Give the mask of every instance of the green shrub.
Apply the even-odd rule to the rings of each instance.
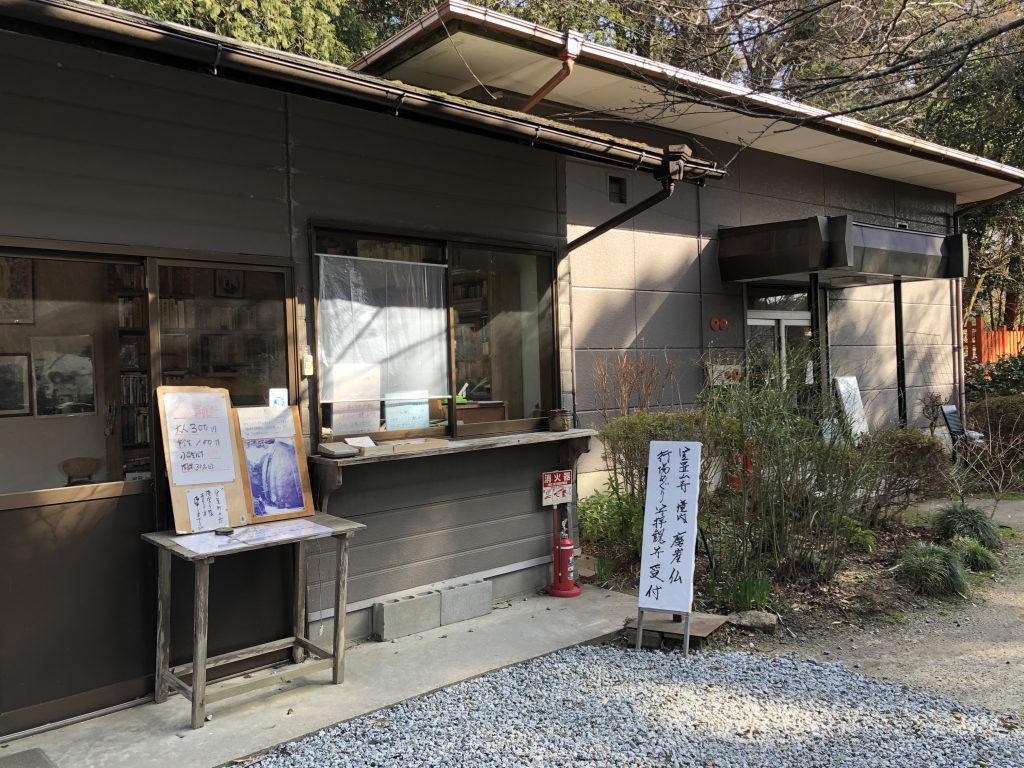
[[[947,489],[949,458],[944,445],[937,439],[920,430],[912,428],[893,428],[865,436],[861,442],[861,450],[870,453],[872,465],[872,482],[866,497],[864,520],[867,529],[893,523],[915,500],[942,495]]]
[[[917,592],[928,595],[960,595],[966,597],[969,590],[963,565],[959,554],[943,546],[930,542],[917,541],[910,544],[904,551],[897,568],[897,574]]]
[[[743,574],[728,574],[718,586],[715,596],[715,602],[724,608],[730,610],[764,610],[769,604],[773,586],[772,580],[768,575],[758,572],[752,572]]]
[[[952,539],[950,548],[958,554],[965,566],[971,571],[982,572],[996,570],[999,566],[999,561],[995,554],[976,539],[970,537],[958,536]]]
[[[976,489],[995,493],[1024,489],[1024,395],[1007,396],[987,397],[977,402],[970,403],[967,410],[969,428],[983,433],[984,439],[979,445],[964,441],[958,453],[962,459],[961,463],[971,470]]]
[[[954,502],[942,508],[934,519],[934,527],[937,533],[945,540],[950,541],[958,536],[973,538],[989,549],[997,549],[1000,544],[1000,538],[997,526],[992,521],[984,511],[960,502]]]
[[[586,544],[604,546],[626,550],[630,559],[639,560],[642,540],[644,511],[642,501],[630,496],[616,492],[613,485],[607,491],[598,491],[586,498],[579,501],[578,508],[581,542]]]
[[[1024,394],[1024,352],[1015,355],[1005,356],[994,362],[967,364],[965,371],[965,386],[968,399],[975,400],[988,396],[1019,395]]]

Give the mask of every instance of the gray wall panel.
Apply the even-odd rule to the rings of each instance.
[[[331,497],[330,513],[365,523],[368,529],[351,540],[349,600],[357,601],[547,555],[550,548],[550,510],[540,506],[540,472],[559,468],[558,447],[554,443],[441,457],[427,457],[345,468],[343,487]],[[330,583],[334,559],[333,551],[320,548],[310,553],[311,586]]]
[[[284,99],[278,94],[97,52],[0,32],[0,99],[5,117],[0,132],[0,230],[4,235],[286,256],[289,251],[285,176]]]

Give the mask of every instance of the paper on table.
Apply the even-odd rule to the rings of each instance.
[[[287,521],[273,522],[239,528],[227,536],[219,536],[212,532],[193,534],[176,537],[175,544],[199,554],[211,554],[220,551],[270,544],[288,540],[332,533],[331,528],[306,520],[291,520]]]
[[[371,438],[363,436],[364,437],[354,437],[345,439],[345,443],[354,447],[373,447],[376,445]]]

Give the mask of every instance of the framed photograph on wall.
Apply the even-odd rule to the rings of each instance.
[[[31,415],[30,378],[29,356],[25,354],[10,354],[2,353],[0,357],[0,417]]]
[[[33,263],[31,259],[0,256],[0,324],[34,324],[34,308]]]
[[[34,389],[35,413],[39,417],[91,414],[96,412],[96,403],[92,337],[87,335],[53,337],[34,337],[30,340],[35,385]]]
[[[244,270],[222,269],[217,269],[215,272],[215,296],[226,298],[244,298]]]

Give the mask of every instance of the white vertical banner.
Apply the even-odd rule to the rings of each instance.
[[[701,443],[686,442],[652,441],[650,445],[642,547],[639,599],[639,609],[678,613],[690,613],[693,599],[693,579],[697,533],[697,512]]]

